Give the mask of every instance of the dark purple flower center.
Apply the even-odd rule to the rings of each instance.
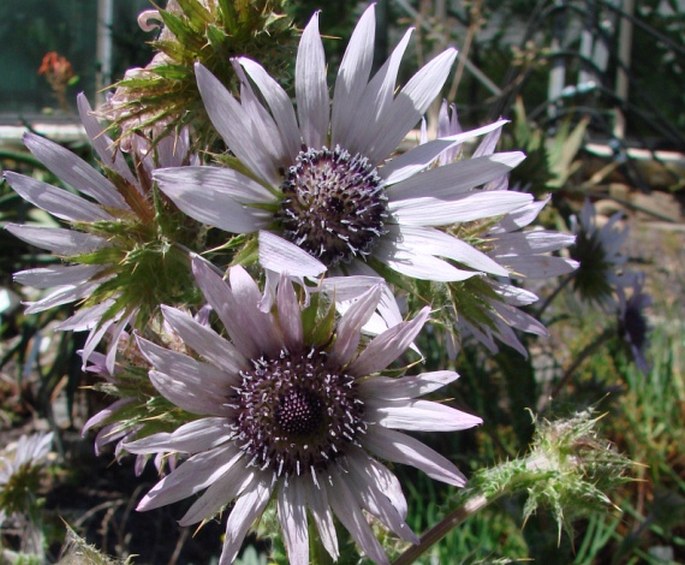
[[[329,266],[348,261],[355,257],[365,257],[370,253],[374,244],[385,232],[384,223],[387,218],[387,199],[382,186],[382,180],[375,168],[366,157],[358,154],[352,155],[337,145],[333,150],[327,148],[303,150],[297,157],[294,165],[288,169],[281,187],[283,198],[277,217],[286,238]]]
[[[326,352],[314,348],[305,353],[292,354],[284,349],[277,358],[261,357],[252,361],[252,369],[241,372],[242,380],[228,403],[236,410],[233,426],[238,445],[250,458],[250,463],[263,469],[271,468],[277,476],[320,471],[346,451],[350,445],[359,445],[357,437],[365,432],[367,426],[363,419],[364,406],[357,393],[356,378],[342,371],[331,362]]]

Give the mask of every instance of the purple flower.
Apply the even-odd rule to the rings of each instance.
[[[619,334],[629,349],[636,365],[643,374],[647,374],[650,368],[645,355],[648,344],[648,336],[649,328],[645,311],[652,303],[650,295],[643,291],[645,280],[644,273],[636,273],[630,272],[619,278],[619,282],[617,286],[618,304],[618,322]]]
[[[380,70],[371,77],[375,28],[374,6],[365,11],[355,29],[340,66],[331,101],[326,78],[326,63],[316,14],[303,31],[295,67],[296,111],[284,89],[256,62],[245,57],[234,59],[234,67],[242,82],[239,101],[206,68],[196,65],[197,82],[209,117],[238,162],[235,168],[201,167],[161,170],[154,173],[162,191],[184,212],[199,221],[234,234],[258,234],[260,263],[269,270],[316,277],[328,269],[367,274],[388,268],[407,277],[436,281],[461,281],[483,272],[506,276],[506,271],[472,246],[442,229],[457,223],[501,216],[531,201],[530,195],[505,191],[479,191],[473,189],[503,175],[525,158],[521,152],[500,153],[429,169],[429,165],[448,147],[502,127],[503,120],[469,132],[422,144],[401,155],[391,156],[440,91],[457,52],[449,48],[424,66],[399,90],[395,87],[399,66],[412,32],[408,31]],[[296,262],[300,273],[292,273]]]
[[[165,249],[166,242],[159,241],[155,221],[156,213],[150,191],[152,185],[151,170],[156,165],[167,166],[180,165],[189,159],[187,133],[158,140],[154,146],[149,143],[138,143],[139,151],[132,156],[135,166],[135,174],[94,116],[86,98],[82,93],[78,98],[80,117],[93,147],[106,169],[103,175],[79,157],[58,144],[32,133],[25,133],[24,141],[28,149],[52,173],[76,192],[53,186],[26,175],[6,171],[2,174],[12,188],[25,200],[67,223],[70,227],[49,227],[33,225],[7,224],[6,229],[29,244],[48,250],[68,263],[29,269],[15,273],[14,278],[19,283],[48,291],[45,296],[29,304],[26,313],[32,314],[70,303],[79,304],[77,312],[59,325],[58,329],[68,331],[89,331],[83,354],[84,365],[104,336],[110,334],[108,369],[112,372],[118,342],[127,325],[136,317],[148,295],[132,285],[136,277],[145,279],[141,284],[147,291],[154,286],[154,279],[147,276],[141,262],[162,248],[158,255],[174,256]]]
[[[241,266],[231,268],[225,281],[204,260],[194,259],[193,267],[198,285],[225,328],[228,340],[178,309],[163,306],[165,320],[196,358],[155,344],[139,337],[140,350],[152,365],[149,378],[162,395],[182,409],[199,417],[170,433],[159,433],[125,444],[127,450],[140,455],[175,451],[189,457],[152,489],[139,504],[138,510],[149,510],[203,492],[179,522],[183,526],[207,520],[232,503],[220,564],[232,563],[249,528],[273,498],[291,564],[309,563],[308,513],[316,525],[321,541],[334,560],[339,556],[334,514],[368,557],[378,563],[387,563],[386,555],[368,523],[365,511],[401,538],[415,543],[417,539],[405,522],[408,507],[397,478],[377,459],[412,465],[437,480],[462,487],[466,480],[452,463],[405,432],[410,431],[458,431],[481,424],[481,419],[443,404],[419,398],[458,379],[457,372],[439,371],[392,379],[379,374],[404,353],[430,316],[426,307],[414,319],[394,325],[361,347],[361,329],[373,314],[381,297],[381,285],[374,285],[354,302],[334,325],[311,317],[311,311],[301,306],[294,286],[286,276],[281,277],[272,311],[264,312],[258,307],[262,295],[256,283]]]

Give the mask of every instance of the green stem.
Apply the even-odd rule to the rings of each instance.
[[[440,522],[421,536],[419,543],[409,548],[394,561],[392,565],[410,565],[431,547],[447,535],[450,531],[473,515],[493,502],[502,495],[501,493],[493,497],[489,498],[482,494],[476,494],[467,499],[465,503],[454,510],[449,514]]]

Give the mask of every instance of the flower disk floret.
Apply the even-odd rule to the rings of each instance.
[[[195,258],[192,264],[198,285],[223,324],[230,341],[177,308],[163,307],[166,323],[197,357],[169,349],[139,337],[140,350],[151,364],[150,379],[161,394],[183,410],[201,416],[170,433],[161,433],[123,444],[128,451],[138,454],[177,452],[188,458],[153,488],[140,503],[139,510],[147,510],[174,502],[205,490],[179,522],[185,526],[210,518],[232,502],[220,564],[232,562],[248,529],[274,498],[290,563],[308,564],[308,510],[315,523],[324,546],[335,560],[339,554],[333,519],[335,515],[367,556],[380,564],[388,560],[364,515],[364,510],[403,540],[418,542],[405,522],[407,505],[397,478],[377,458],[418,467],[432,478],[461,487],[465,479],[452,463],[404,431],[455,431],[481,424],[481,419],[438,402],[419,399],[459,378],[453,371],[434,371],[413,376],[392,378],[378,375],[405,352],[430,316],[427,307],[414,318],[389,328],[362,346],[361,330],[381,301],[381,285],[375,285],[359,297],[333,325],[328,325],[301,304],[297,289],[285,275],[280,278],[273,307],[268,313],[260,310],[261,293],[256,283],[241,266],[230,268],[227,282],[203,260]]]

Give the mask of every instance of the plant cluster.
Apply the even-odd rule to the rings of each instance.
[[[14,273],[28,303],[26,313],[42,316],[42,327],[83,336],[78,350],[93,393],[108,400],[84,423],[83,434],[94,429],[97,454],[113,445],[117,461],[133,454],[137,475],[152,461],[161,478],[137,503],[137,511],[149,511],[189,499],[180,526],[226,522],[219,563],[235,562],[250,531],[270,541],[273,559],[299,564],[357,560],[361,554],[377,563],[410,563],[468,520],[487,513],[498,500],[523,498],[522,520],[531,519],[540,504],[550,507],[560,534],[576,517],[611,508],[609,494],[626,483],[631,462],[599,435],[593,410],[577,408],[558,420],[521,416],[524,407],[547,413],[580,366],[604,344],[618,363],[650,375],[645,277],[631,268],[623,249],[627,233],[620,213],[603,223],[589,199],[574,213],[554,200],[568,183],[587,122],[563,128],[549,143],[525,126],[520,104],[515,129],[535,164],[527,175],[525,152],[497,150],[507,119],[463,130],[453,105],[439,100],[458,54],[452,47],[440,51],[405,81],[398,78],[414,30],[405,31],[386,60],[375,66],[376,6],[366,8],[355,25],[331,83],[317,13],[298,31],[278,1],[175,0],[140,15],[141,28],[158,30],[154,59],[144,68],[130,70],[104,105],[93,110],[83,93],[78,98],[79,116],[98,161],[95,165],[55,142],[29,131],[24,138],[30,162],[44,172],[4,171],[9,195],[33,206],[28,214],[6,222],[6,231],[40,252],[33,264]],[[558,319],[571,316],[559,304],[561,296],[573,299],[580,312],[601,312],[604,321],[585,347],[570,344],[547,383],[536,366],[536,346]],[[0,466],[0,509],[16,515],[33,487],[17,486],[45,454],[51,436],[43,436],[34,452]],[[517,437],[509,460],[472,470],[458,453],[459,442],[479,442],[479,449],[494,455],[503,428]],[[442,484],[438,525],[410,510],[421,496],[411,485],[428,477]],[[70,530],[69,552],[109,562]],[[431,107],[439,107],[434,125],[424,118]],[[508,390],[496,403],[490,402],[499,387]]]

